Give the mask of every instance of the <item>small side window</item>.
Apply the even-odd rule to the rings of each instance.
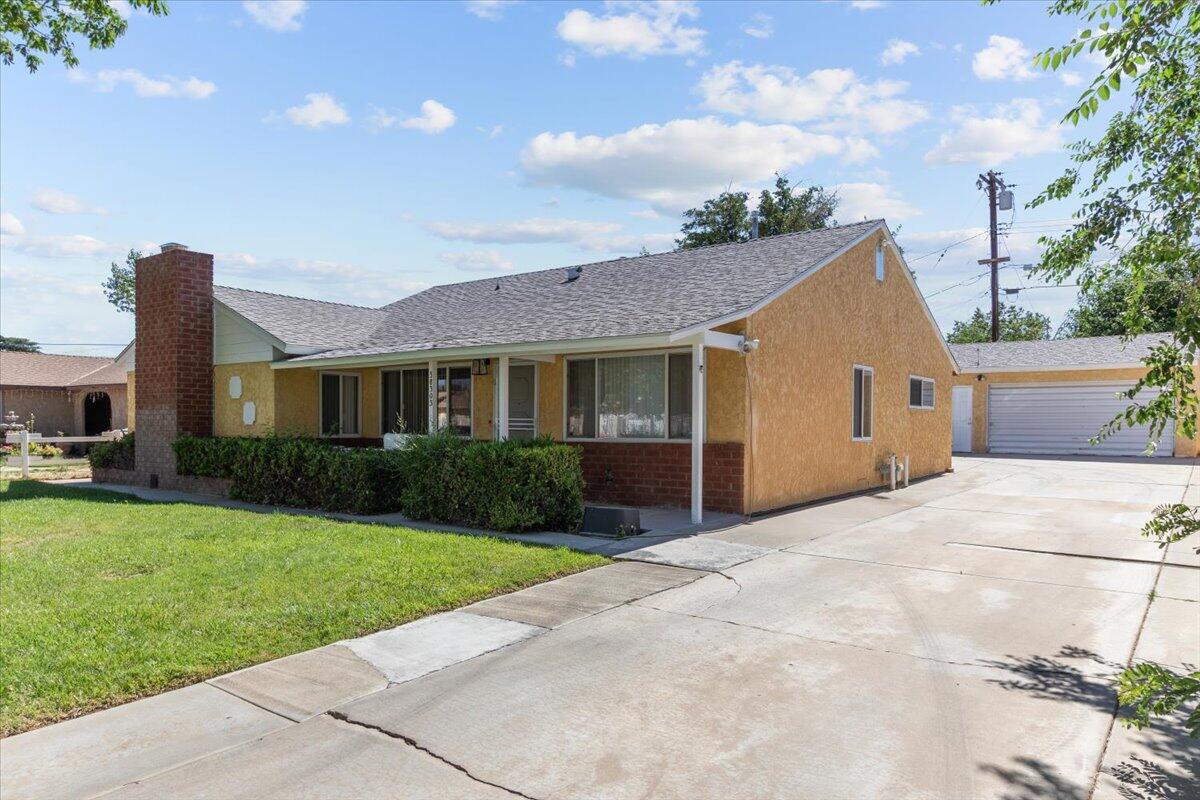
[[[885,275],[885,266],[884,247],[881,242],[877,247],[875,254],[875,274],[876,280],[880,282],[884,281]]]
[[[915,409],[934,409],[935,385],[933,380],[916,376],[910,376],[909,383],[909,407]]]
[[[861,441],[869,441],[873,434],[873,371],[872,367],[855,366],[853,372],[852,399],[852,440]]]

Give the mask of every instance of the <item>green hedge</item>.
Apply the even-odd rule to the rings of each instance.
[[[583,484],[579,450],[544,439],[525,442],[472,442],[446,434],[414,437],[400,450],[337,447],[330,440],[307,437],[267,437],[181,438],[174,443],[179,474],[230,479],[233,498],[252,502],[368,514],[399,511],[412,518],[512,531],[535,529],[574,530],[582,520]]]
[[[108,442],[100,442],[92,445],[88,451],[87,455],[91,468],[105,468],[131,470],[135,469],[135,444],[134,433],[130,432],[119,439]]]

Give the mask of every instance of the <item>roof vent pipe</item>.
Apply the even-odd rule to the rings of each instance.
[[[571,266],[564,269],[566,283],[576,280],[582,275],[583,267],[581,266]]]
[[[757,210],[750,213],[750,234],[749,238],[753,240],[759,238],[759,214]]]

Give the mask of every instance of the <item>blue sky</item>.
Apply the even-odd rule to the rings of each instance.
[[[80,51],[81,66],[72,73],[50,60],[33,76],[18,65],[3,68],[0,103],[0,214],[0,329],[4,334],[82,346],[46,348],[55,352],[113,353],[120,348],[83,346],[131,339],[134,322],[105,303],[99,289],[110,261],[169,240],[215,254],[218,283],[375,306],[433,284],[671,249],[681,211],[728,186],[756,191],[781,170],[796,181],[839,188],[842,223],[882,215],[892,224],[943,329],[985,302],[986,279],[970,284],[986,254],[986,209],[974,177],[992,166],[1017,185],[1018,207],[1003,248],[1018,264],[1036,259],[1038,233],[1059,229],[1071,206],[1020,207],[1067,164],[1064,146],[1084,132],[1057,124],[1096,66],[1080,59],[1065,76],[1030,69],[1031,52],[1070,39],[1072,20],[1049,19],[1041,3],[910,2],[708,3],[520,3],[174,2],[166,19],[131,14],[128,33],[111,51]],[[1072,288],[1023,291],[1018,302],[1060,320],[1073,301]],[[1041,284],[1013,269],[1003,272],[1003,286]]]

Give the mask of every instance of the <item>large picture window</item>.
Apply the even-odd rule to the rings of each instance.
[[[357,374],[337,373],[322,373],[320,388],[320,430],[322,435],[331,436],[360,436],[360,379]]]
[[[689,439],[691,434],[691,353],[662,353],[650,355],[629,355],[567,360],[567,438],[626,439],[638,440]]]
[[[871,440],[873,433],[873,371],[872,367],[857,366],[853,368],[852,403],[852,439],[862,441]]]

